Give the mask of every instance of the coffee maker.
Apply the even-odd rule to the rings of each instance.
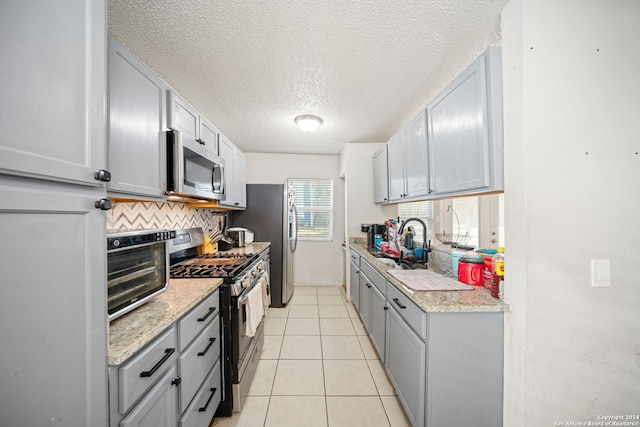
[[[370,251],[379,251],[379,242],[384,241],[386,234],[386,224],[370,224],[367,234],[367,246]]]

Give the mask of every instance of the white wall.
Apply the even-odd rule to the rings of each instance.
[[[507,314],[505,344],[505,426],[553,426],[554,422],[597,421],[599,415],[639,414],[640,405],[640,291],[637,277],[640,199],[640,146],[637,128],[640,112],[640,2],[629,0],[513,0],[502,13],[503,45],[505,151],[506,302],[511,305],[511,313]],[[590,259],[611,259],[611,288],[590,287]]]
[[[316,178],[333,179],[334,187],[334,215],[333,233],[334,237],[332,242],[321,242],[299,241],[294,257],[294,285],[342,285],[344,280],[343,275],[344,265],[342,244],[344,235],[344,183],[339,177],[339,157],[335,155],[305,155],[285,154],[245,153],[247,162],[247,184],[284,184],[287,178]]]
[[[397,217],[397,205],[379,205],[374,203],[373,174],[373,154],[385,145],[383,143],[346,143],[340,155],[340,173],[345,179],[345,232],[347,236],[347,242],[350,237],[360,237],[366,239],[367,235],[361,231],[361,224],[381,224],[386,219]],[[350,253],[345,251],[345,260],[346,295],[350,295]]]

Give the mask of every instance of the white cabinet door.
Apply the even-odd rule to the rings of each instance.
[[[208,150],[218,155],[218,137],[219,133],[218,129],[203,117],[199,115],[199,138],[201,142]]]
[[[168,122],[168,127],[175,130],[182,132],[195,139],[199,139],[199,113],[188,103],[174,92],[169,90],[168,97],[169,101]]]
[[[360,311],[360,270],[358,266],[353,262],[351,262],[350,277],[350,287],[351,285],[350,293],[353,304],[356,310]]]
[[[500,67],[495,65],[499,58],[499,50],[489,49],[473,63],[427,107],[428,125],[428,138],[430,165],[430,187],[433,194],[440,194],[488,190],[492,185],[496,189],[502,189],[502,134],[501,89]],[[496,178],[492,181],[492,172]]]
[[[389,201],[387,156],[387,148],[386,145],[373,155],[374,191],[374,203],[385,203]]]
[[[402,133],[398,133],[387,142],[388,172],[388,181],[389,201],[397,201],[402,199],[406,195],[405,186],[405,181],[404,150],[403,146]]]
[[[428,195],[428,165],[427,152],[426,129],[425,110],[418,115],[403,129],[403,139],[405,162],[406,197],[416,197]]]
[[[113,35],[109,35],[108,141],[109,169],[111,173],[110,192],[161,199],[165,200],[166,178],[165,136],[166,118],[166,86],[151,70],[128,50]]]
[[[0,407],[0,426],[37,426],[41,425],[102,426],[107,422],[107,392],[106,363],[107,347],[106,276],[106,214],[94,206],[95,201],[105,196],[104,189],[27,180],[0,174],[0,235],[3,243],[0,247],[0,334],[2,341],[0,348]],[[34,258],[34,243],[40,255]]]
[[[0,172],[87,185],[102,185],[94,179],[94,172],[106,168],[104,113],[106,70],[105,57],[106,35],[105,0],[81,2],[55,2],[42,0],[24,1],[3,1],[0,5],[0,25],[3,34],[2,55],[0,62],[0,74],[2,81],[2,94],[0,98],[0,124],[3,134],[0,144]]]

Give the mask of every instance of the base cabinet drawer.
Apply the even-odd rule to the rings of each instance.
[[[179,423],[179,427],[197,427],[208,426],[222,398],[221,367],[219,360],[213,369],[206,379],[185,413]]]
[[[206,325],[220,314],[219,307],[219,291],[215,291],[198,305],[180,319],[178,322],[179,337],[178,342],[178,349],[181,353],[203,329]]]
[[[191,401],[198,389],[201,385],[203,380],[210,371],[220,356],[221,349],[220,340],[220,318],[217,316],[182,354],[178,357],[178,369],[182,380],[180,390],[180,413],[183,413]]]
[[[121,414],[125,414],[136,401],[153,386],[166,370],[175,365],[176,355],[176,335],[175,328],[171,327],[158,338],[141,351],[129,361],[119,368],[119,410]]]
[[[176,375],[175,367],[171,367],[167,372],[141,401],[120,423],[120,427],[170,427],[175,425],[176,415],[176,387],[173,381]]]

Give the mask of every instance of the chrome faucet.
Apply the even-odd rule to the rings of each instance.
[[[409,218],[400,225],[396,238],[395,243],[399,253],[398,261],[398,265],[402,264],[401,263],[402,255],[397,242],[397,239],[401,237],[403,233],[405,227],[409,222],[414,221],[420,223],[423,227],[422,254],[421,263],[426,266],[428,262],[428,253],[430,250],[430,246],[427,241],[427,227],[425,223],[421,219],[417,218]]]

